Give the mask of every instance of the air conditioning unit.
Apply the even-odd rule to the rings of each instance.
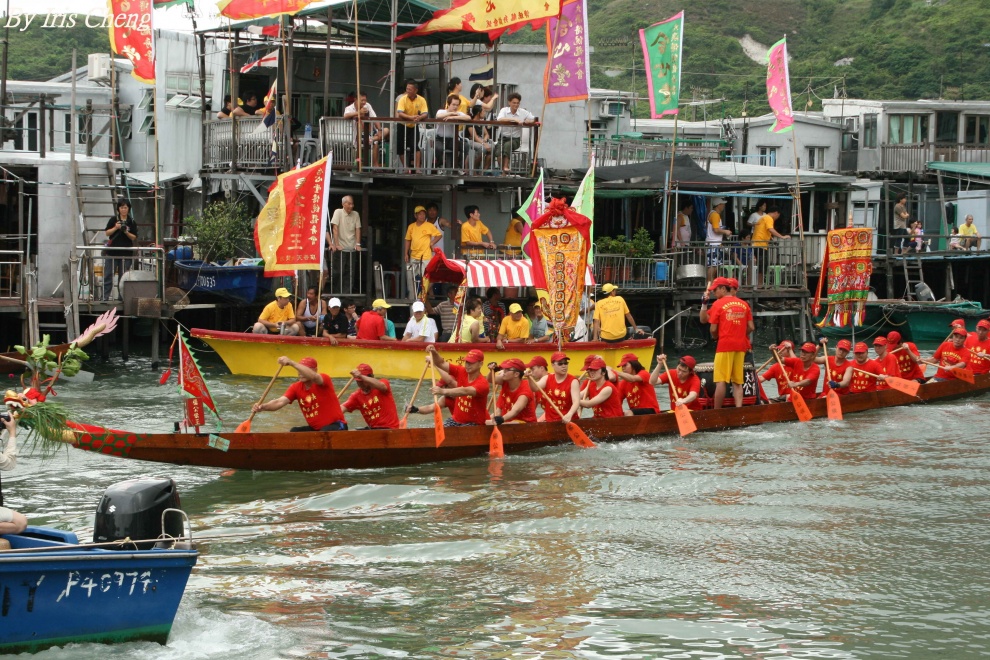
[[[613,101],[603,101],[601,104],[599,114],[600,117],[620,117],[624,115],[625,105],[623,102]]]
[[[91,82],[109,82],[111,77],[111,60],[109,54],[103,53],[92,53],[88,55],[88,67],[87,80]]]

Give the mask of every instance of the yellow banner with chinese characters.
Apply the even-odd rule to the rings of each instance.
[[[528,24],[534,29],[542,27],[549,18],[559,16],[561,9],[561,0],[456,0],[449,9],[435,12],[433,18],[410,32],[400,36],[398,41],[408,37],[447,31],[465,31],[487,33],[492,40],[507,31],[512,32]]]

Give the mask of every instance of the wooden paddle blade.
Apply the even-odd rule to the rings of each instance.
[[[698,430],[694,421],[689,408],[683,404],[676,407],[674,411],[680,435],[684,437]]]
[[[834,390],[829,390],[826,399],[828,418],[834,421],[842,421],[843,419],[840,397]]]
[[[434,407],[434,429],[435,433],[436,447],[439,448],[445,439],[445,431],[443,423],[443,418],[441,410],[438,405]]]
[[[490,438],[490,445],[489,452],[490,458],[504,458],[503,438],[497,426],[494,426]]]
[[[913,397],[917,397],[920,385],[917,381],[907,380],[902,378],[891,376],[886,377],[886,383],[893,389]]]
[[[597,446],[587,435],[582,429],[572,422],[567,422],[565,428],[569,436],[574,443],[576,445],[583,448],[594,448]]]
[[[812,420],[813,416],[804,399],[798,392],[792,392],[790,398],[798,418],[801,422],[806,422]]]
[[[958,379],[970,384],[975,384],[975,374],[971,369],[963,368],[952,370]]]

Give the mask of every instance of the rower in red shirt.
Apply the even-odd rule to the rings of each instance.
[[[342,406],[343,412],[349,413],[358,409],[368,427],[358,430],[384,429],[395,429],[399,427],[399,422],[396,406],[388,379],[375,379],[372,366],[361,363],[351,373],[357,385],[357,390],[346,401]]]
[[[915,344],[911,342],[903,342],[900,333],[896,331],[890,331],[887,336],[887,358],[893,365],[896,361],[898,373],[892,373],[892,369],[888,368],[888,375],[898,376],[905,379],[925,382],[925,370],[921,363],[920,354]]]
[[[825,355],[814,358],[817,364],[825,364],[825,381],[822,394],[824,397],[831,390],[835,390],[838,395],[848,394],[848,388],[841,386],[853,362],[847,358],[853,346],[849,340],[843,339],[837,343],[834,356],[827,356],[827,339],[823,338],[820,342],[825,345]]]
[[[781,370],[780,365],[775,363],[760,376],[760,380],[764,382],[774,379],[776,381],[779,399],[784,400],[791,392],[791,385],[801,380],[804,374],[803,361],[799,358],[785,355],[783,342],[779,345],[771,345],[769,350],[778,352],[785,369]]]
[[[848,388],[848,393],[852,394],[876,391],[883,378],[883,368],[880,362],[869,358],[869,349],[866,343],[858,342],[854,348],[854,360],[846,375],[840,383],[840,388]],[[866,374],[876,374],[875,377]],[[868,372],[865,374],[860,372]]]
[[[347,425],[340,407],[330,375],[319,373],[316,360],[311,357],[305,357],[296,362],[285,356],[280,356],[277,364],[294,367],[300,376],[286,391],[284,395],[263,404],[255,403],[252,407],[253,412],[278,410],[292,402],[298,400],[301,412],[309,425],[289,428],[290,432],[347,430]]]
[[[950,330],[958,327],[966,330],[965,319],[954,319],[950,325]],[[976,332],[967,332],[967,339],[971,338],[976,336]]]
[[[607,380],[608,369],[604,359],[596,358],[590,361],[588,370],[589,380],[587,391],[580,402],[581,408],[592,408],[594,418],[610,418],[623,416],[622,399],[618,386]]]
[[[530,368],[532,376],[543,390],[543,394],[536,393],[544,412],[539,421],[555,422],[562,420],[554,409],[545,399],[550,399],[564,415],[563,421],[570,422],[579,414],[580,393],[578,379],[568,373],[569,359],[564,352],[554,352],[551,357],[552,374],[546,372],[546,364],[541,356],[534,357],[527,366]]]
[[[923,360],[929,364],[938,365],[939,368],[934,377],[934,381],[942,381],[956,379],[955,370],[961,368],[966,368],[969,358],[970,351],[964,347],[968,334],[965,328],[953,328],[950,340],[942,343],[935,352],[932,360]]]
[[[655,389],[650,380],[650,373],[644,369],[637,356],[631,353],[627,353],[622,356],[619,366],[619,371],[615,372],[620,393],[627,402],[629,407],[628,415],[637,415],[658,414],[660,411]]]
[[[660,354],[657,359],[659,363],[650,376],[650,385],[654,386],[659,383],[668,385],[670,408],[673,409],[680,405],[685,405],[690,410],[702,410],[703,406],[700,400],[701,381],[695,372],[696,360],[691,356],[682,356],[675,370],[669,373],[662,367],[667,355]]]
[[[884,336],[877,336],[873,342],[873,347],[876,353],[876,361],[880,366],[882,375],[889,375],[899,377],[899,368],[895,360],[888,352],[888,339]],[[876,389],[881,390],[890,388],[883,379],[878,379]]]
[[[501,385],[496,402],[499,414],[486,421],[486,425],[500,425],[504,423],[536,423],[535,398],[529,384],[523,377],[526,370],[525,364],[519,358],[513,358],[504,361],[495,368],[494,362],[489,365],[495,372],[495,385]]]
[[[971,334],[967,339],[964,345],[970,352],[970,358],[968,364],[974,374],[983,374],[990,373],[990,320],[982,319],[977,323],[976,332]]]
[[[441,383],[430,389],[433,395],[444,398],[439,402],[441,406],[451,409],[451,416],[444,421],[444,427],[484,425],[489,418],[487,407],[487,397],[490,390],[489,382],[481,373],[485,353],[477,349],[472,349],[465,355],[463,367],[445,361],[432,344],[426,347],[441,377]],[[409,411],[413,413],[430,414],[434,413],[434,404],[430,403],[422,407],[410,406]]]

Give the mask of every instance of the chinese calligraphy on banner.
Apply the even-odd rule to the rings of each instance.
[[[133,65],[132,76],[139,81],[151,85],[155,85],[155,52],[153,38],[152,0],[108,0],[110,15],[109,40],[114,53],[127,57]]]
[[[548,58],[544,76],[545,99],[547,103],[581,100],[589,98],[589,63],[586,0],[564,0],[559,18],[551,17],[547,25],[547,36]]]
[[[681,76],[682,43],[684,16],[683,11],[666,20],[639,31],[644,56],[652,119],[668,114],[678,115],[679,91]]]
[[[331,165],[329,156],[310,166],[281,174],[269,194],[268,202],[262,210],[256,222],[256,243],[259,252],[265,261],[265,273],[273,277],[275,272],[322,269],[323,248],[326,238],[326,217]]]
[[[233,20],[244,20],[284,14],[293,14],[307,7],[314,0],[221,0],[217,4],[221,15]]]
[[[548,18],[559,16],[561,9],[561,0],[460,0],[456,0],[449,9],[435,11],[432,19],[405,34],[398,37],[398,41],[413,36],[418,36],[436,32],[455,31],[486,32],[492,41],[507,31],[512,32],[527,24],[536,29],[543,26]]]
[[[545,298],[544,309],[555,326],[573,327],[577,322],[588,262],[587,257],[590,239],[590,220],[568,206],[564,199],[553,199],[546,212],[533,222],[531,242],[537,244],[533,254],[533,283],[541,300]]]
[[[776,119],[774,125],[770,127],[769,132],[779,133],[791,130],[794,122],[789,84],[789,79],[786,42],[786,36],[771,47],[768,52],[767,91],[769,105]]]

